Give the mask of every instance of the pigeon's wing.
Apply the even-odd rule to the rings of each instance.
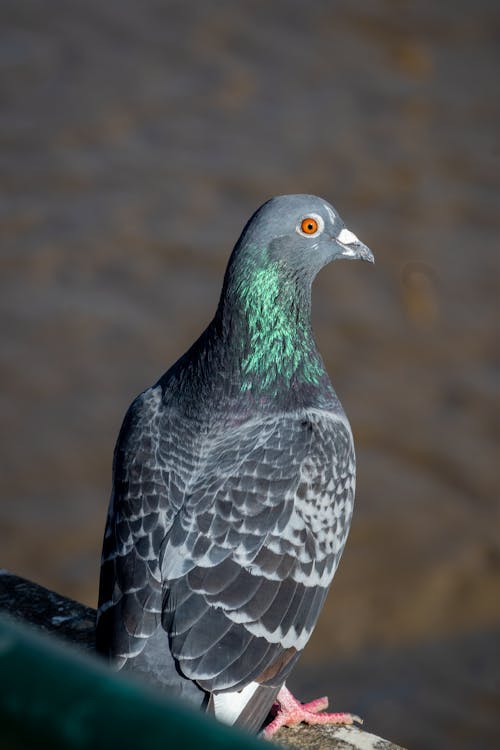
[[[189,433],[182,438],[176,432],[176,421],[162,407],[160,386],[147,390],[136,399],[127,412],[115,449],[113,473],[113,491],[109,509],[103,545],[96,637],[98,651],[108,656],[120,667],[141,654],[147,641],[161,624],[162,582],[159,561],[161,544],[170,527],[182,501],[182,471],[187,459],[181,449],[189,440]]]
[[[168,633],[172,653],[182,673],[215,696],[215,714],[223,692],[229,692],[235,700],[243,692],[246,698],[235,710],[233,718],[248,725],[262,723],[273,700],[313,630],[346,540],[353,506],[355,465],[351,431],[345,419],[318,410],[270,417],[236,427],[205,444],[197,475],[161,549],[161,566],[164,585],[163,626]],[[252,694],[250,685],[275,687],[256,715],[251,710],[252,701],[258,701],[259,690]],[[228,706],[221,706],[221,716]]]

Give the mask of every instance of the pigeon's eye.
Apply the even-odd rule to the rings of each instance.
[[[315,214],[311,214],[302,219],[297,228],[297,232],[302,235],[308,237],[315,237],[319,235],[323,230],[324,226],[324,222],[320,216]]]
[[[304,219],[301,223],[301,228],[303,233],[309,235],[313,234],[317,231],[318,227],[317,221],[313,217]]]

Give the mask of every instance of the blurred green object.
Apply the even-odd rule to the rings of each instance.
[[[241,750],[257,750],[266,746],[262,741],[218,722],[181,704],[159,697],[148,688],[116,674],[95,659],[80,654],[8,618],[0,617],[0,749],[29,750],[33,748],[96,750],[101,748],[127,750],[183,748],[237,748]]]

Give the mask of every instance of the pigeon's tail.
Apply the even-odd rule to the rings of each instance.
[[[269,687],[259,686],[252,697],[238,717],[236,725],[243,727],[251,731],[256,731],[260,730],[266,719],[273,705],[279,691],[279,687],[275,688]]]
[[[241,691],[224,693],[211,694],[208,704],[207,711],[223,722],[244,728],[251,732],[259,731],[267,718],[280,688],[265,686],[255,683],[251,683]]]

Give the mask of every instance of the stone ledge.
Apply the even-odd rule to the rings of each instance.
[[[313,726],[302,725],[291,728],[282,728],[276,735],[276,742],[282,746],[304,750],[405,750],[398,745],[356,727]]]

